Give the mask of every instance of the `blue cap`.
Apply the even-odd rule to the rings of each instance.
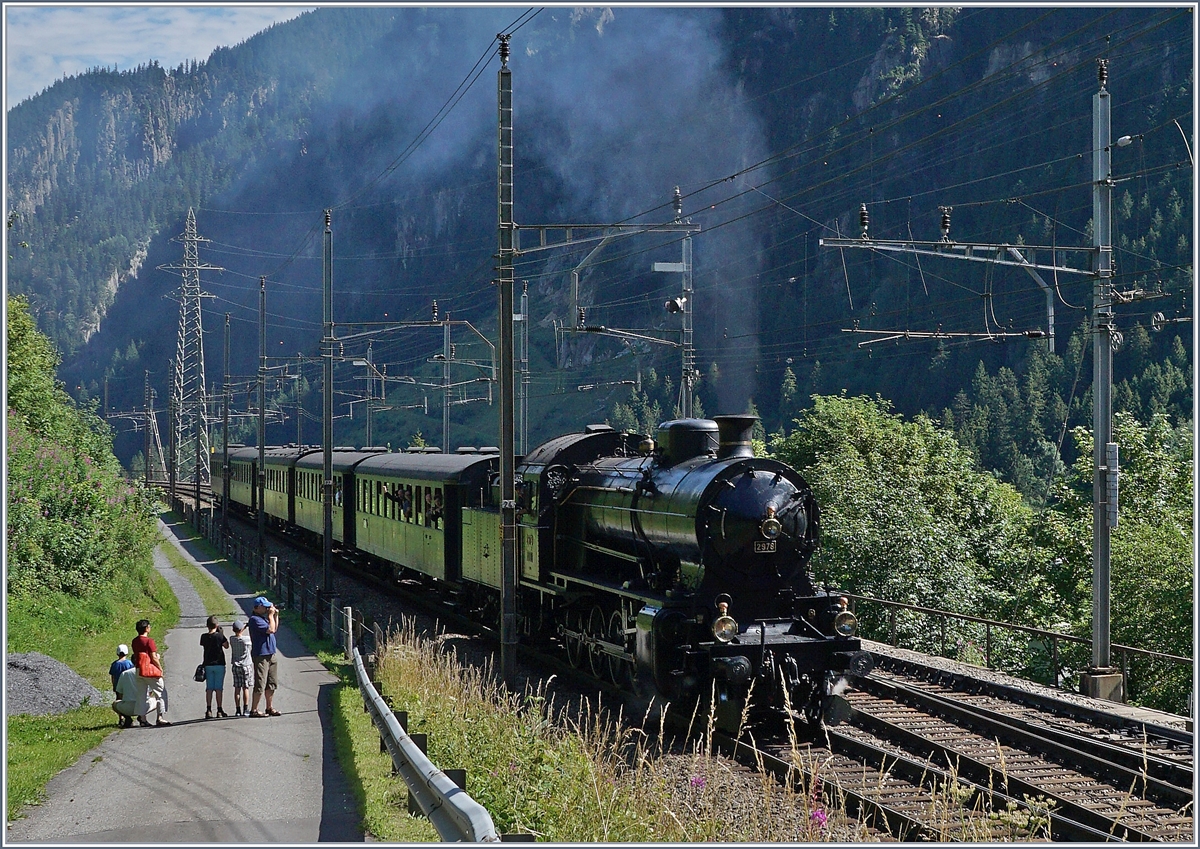
[[[254,607],[261,606],[271,608],[271,604],[265,596],[259,596],[254,599],[253,605]]]

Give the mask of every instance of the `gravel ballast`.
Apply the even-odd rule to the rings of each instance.
[[[60,714],[80,707],[87,703],[94,705],[106,704],[105,696],[85,679],[60,661],[39,653],[22,653],[8,656],[6,674],[6,714],[11,715],[29,714],[34,715]]]

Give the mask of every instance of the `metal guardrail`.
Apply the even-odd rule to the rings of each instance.
[[[439,769],[433,765],[403,728],[371,682],[358,647],[353,647],[353,661],[359,687],[374,723],[379,730],[398,774],[405,780],[411,795],[444,841],[483,842],[501,842],[489,813]]]

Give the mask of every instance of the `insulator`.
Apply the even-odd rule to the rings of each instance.
[[[682,216],[682,198],[680,188],[675,185],[673,200],[674,212],[676,220],[679,220]]]
[[[578,324],[581,326],[585,325],[585,307],[578,307]]]
[[[500,34],[496,37],[499,39],[499,54],[502,64],[506,64],[509,57],[509,41],[510,35],[506,34]]]
[[[453,360],[456,354],[456,347],[453,342],[450,346],[450,359]]]
[[[859,220],[861,231],[861,238],[865,239],[868,238],[869,218],[869,213],[865,203],[861,205],[859,212]]]
[[[432,303],[432,320],[437,322],[439,313],[438,309],[438,305],[436,299]]]
[[[939,209],[941,213],[941,227],[942,241],[949,241],[949,235],[951,220],[950,216],[953,207],[945,206],[940,206]]]
[[[1101,88],[1105,88],[1107,83],[1108,75],[1108,59],[1101,58],[1097,60],[1097,75],[1098,83]]]

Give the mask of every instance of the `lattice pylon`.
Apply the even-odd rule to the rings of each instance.
[[[178,271],[183,278],[179,293],[180,307],[176,355],[174,360],[171,399],[175,414],[176,479],[181,482],[194,481],[198,464],[201,484],[211,483],[211,476],[206,383],[205,378],[201,299],[212,296],[201,291],[199,274],[201,270],[224,271],[218,267],[200,263],[198,255],[198,244],[210,241],[198,236],[193,209],[188,209],[184,233],[172,240],[182,244],[184,249],[182,265],[159,266],[163,270]]]

